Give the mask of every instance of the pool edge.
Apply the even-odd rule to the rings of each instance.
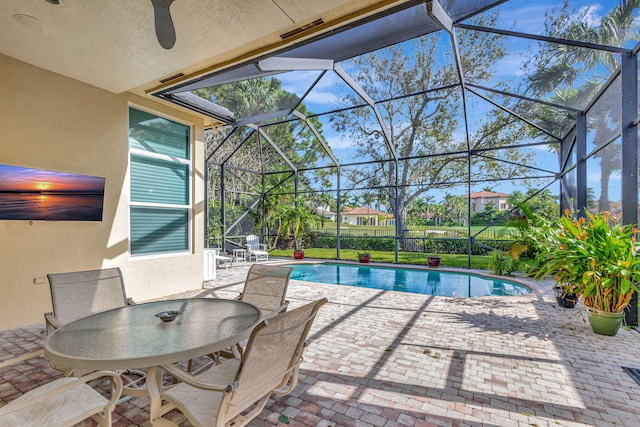
[[[482,277],[499,279],[511,281],[523,286],[528,287],[532,291],[530,295],[534,295],[538,297],[553,296],[552,287],[554,282],[549,279],[535,280],[525,277],[519,276],[501,276],[493,274],[487,270],[443,266],[435,267],[430,267],[425,265],[413,264],[399,264],[391,263],[371,262],[366,265],[374,267],[384,267],[414,269],[420,270],[475,274]],[[296,260],[292,258],[273,258],[274,262],[269,263],[273,265],[294,264],[314,264],[329,263],[355,265],[361,265],[356,261],[325,259],[312,259]],[[475,297],[479,299],[484,297]]]

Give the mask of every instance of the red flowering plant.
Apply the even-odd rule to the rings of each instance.
[[[554,275],[556,284],[564,288],[565,292],[584,297],[584,306],[608,312],[621,312],[628,306],[634,291],[637,291],[640,280],[640,258],[635,255],[640,245],[635,239],[639,229],[634,226],[619,224],[620,216],[605,212],[594,214],[586,212],[586,217],[573,218],[569,210],[559,220],[540,224],[531,231],[531,239],[536,243],[540,262],[532,274],[533,278],[542,278],[548,275]]]

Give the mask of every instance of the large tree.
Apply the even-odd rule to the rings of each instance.
[[[460,83],[452,53],[442,55],[443,42],[437,33],[351,59],[348,69],[354,79],[367,94],[376,101],[388,130],[389,143],[397,155],[397,161],[392,159],[391,150],[385,148],[385,135],[376,118],[373,110],[365,108],[340,112],[333,123],[336,130],[347,134],[354,145],[354,158],[369,159],[378,162],[355,168],[349,177],[354,185],[386,188],[388,201],[402,235],[407,226],[407,211],[413,200],[434,189],[467,188],[469,160],[473,162],[473,171],[480,171],[484,179],[504,179],[522,172],[517,163],[526,163],[527,155],[522,151],[505,148],[500,154],[500,158],[514,163],[502,162],[494,156],[469,156],[470,150],[499,147],[513,144],[526,137],[530,129],[515,117],[492,107],[481,118],[475,117],[469,128],[469,139],[465,134],[462,91],[460,86],[450,87],[452,83]],[[458,35],[458,41],[463,50],[462,65],[465,79],[469,81],[484,81],[490,79],[498,62],[505,54],[504,38],[488,33],[462,30]],[[495,15],[477,18],[477,25],[492,26],[496,19]],[[357,105],[360,101],[357,95],[345,95],[343,101],[345,105]],[[436,91],[424,91],[433,88],[443,88]],[[463,221],[457,213],[455,221]]]
[[[506,201],[511,207],[523,203],[530,209],[533,214],[549,219],[556,219],[561,213],[559,204],[556,196],[552,195],[549,189],[540,190],[533,188],[527,190],[524,194],[519,191],[513,191]]]
[[[253,221],[232,232],[244,233],[259,231],[263,223],[262,212],[267,216],[280,204],[291,202],[295,187],[295,179],[288,164],[264,136],[250,127],[239,127],[228,126],[210,131],[207,140],[206,154],[211,156],[211,162],[219,165],[225,162],[226,171],[225,178],[227,217],[225,227],[229,226],[249,208],[253,206],[250,212]],[[293,94],[282,89],[280,80],[273,78],[255,79],[201,89],[195,93],[230,110],[236,118],[246,118],[296,107],[300,113],[309,114],[304,104],[298,105],[299,99]],[[300,120],[284,120],[278,123],[259,124],[268,137],[294,165],[313,166],[327,154],[317,149],[314,133]],[[298,176],[298,190],[303,191],[308,190],[317,182],[327,182],[327,172],[319,170]],[[209,177],[209,196],[212,201],[220,198],[216,191],[221,185],[220,170],[218,166]],[[219,202],[214,202],[209,221],[220,225]],[[311,122],[321,135],[323,126],[316,118],[310,118]]]

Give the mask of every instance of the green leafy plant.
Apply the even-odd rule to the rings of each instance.
[[[305,204],[302,199],[297,199],[289,203],[280,203],[275,210],[271,212],[267,220],[270,227],[274,228],[279,236],[284,239],[288,239],[293,238],[294,250],[302,250],[305,239],[307,241],[312,227],[322,225],[324,218],[311,211]]]
[[[566,292],[584,297],[584,306],[608,312],[621,312],[627,307],[640,280],[640,258],[635,255],[640,245],[636,241],[637,227],[630,225],[619,224],[619,216],[613,216],[608,212],[593,214],[586,212],[586,217],[573,218],[568,210],[561,218],[555,221],[543,221],[536,227],[532,227],[530,235],[540,252],[539,265],[532,275],[535,278],[542,278],[548,275],[553,275],[557,285],[561,285]]]
[[[206,239],[208,247],[222,247],[222,233],[219,225],[209,225],[206,230]]]
[[[515,263],[513,258],[509,256],[505,255],[504,251],[497,250],[493,250],[489,255],[489,267],[494,275],[508,275],[515,271]]]
[[[510,249],[504,252],[499,250],[492,251],[489,255],[489,267],[495,275],[511,275],[520,268],[520,258],[522,254],[527,252],[528,247],[519,243],[517,243],[512,245]]]

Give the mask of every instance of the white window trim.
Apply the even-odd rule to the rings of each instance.
[[[163,258],[188,255],[192,254],[193,246],[192,237],[194,232],[193,215],[193,179],[194,173],[193,169],[194,145],[194,129],[192,124],[159,113],[151,110],[134,105],[129,104],[127,110],[127,116],[129,116],[129,109],[135,109],[140,110],[161,118],[187,126],[189,129],[189,160],[143,150],[136,148],[131,148],[128,144],[128,174],[127,184],[129,187],[128,214],[128,254],[130,260],[140,260],[156,258]],[[183,209],[187,210],[187,249],[183,250],[158,253],[140,254],[136,255],[132,254],[131,241],[131,207],[149,207],[166,208]],[[184,165],[188,165],[188,192],[189,204],[184,205],[144,202],[135,202],[131,201],[131,154],[143,157],[162,160],[176,163]],[[130,124],[127,120],[128,126],[130,130]]]
[[[183,159],[176,157],[147,151],[136,148],[130,148],[128,153],[143,157],[156,159],[179,164],[192,166],[192,161],[187,159]],[[190,145],[192,144],[190,141]],[[190,170],[191,173],[191,167]]]

